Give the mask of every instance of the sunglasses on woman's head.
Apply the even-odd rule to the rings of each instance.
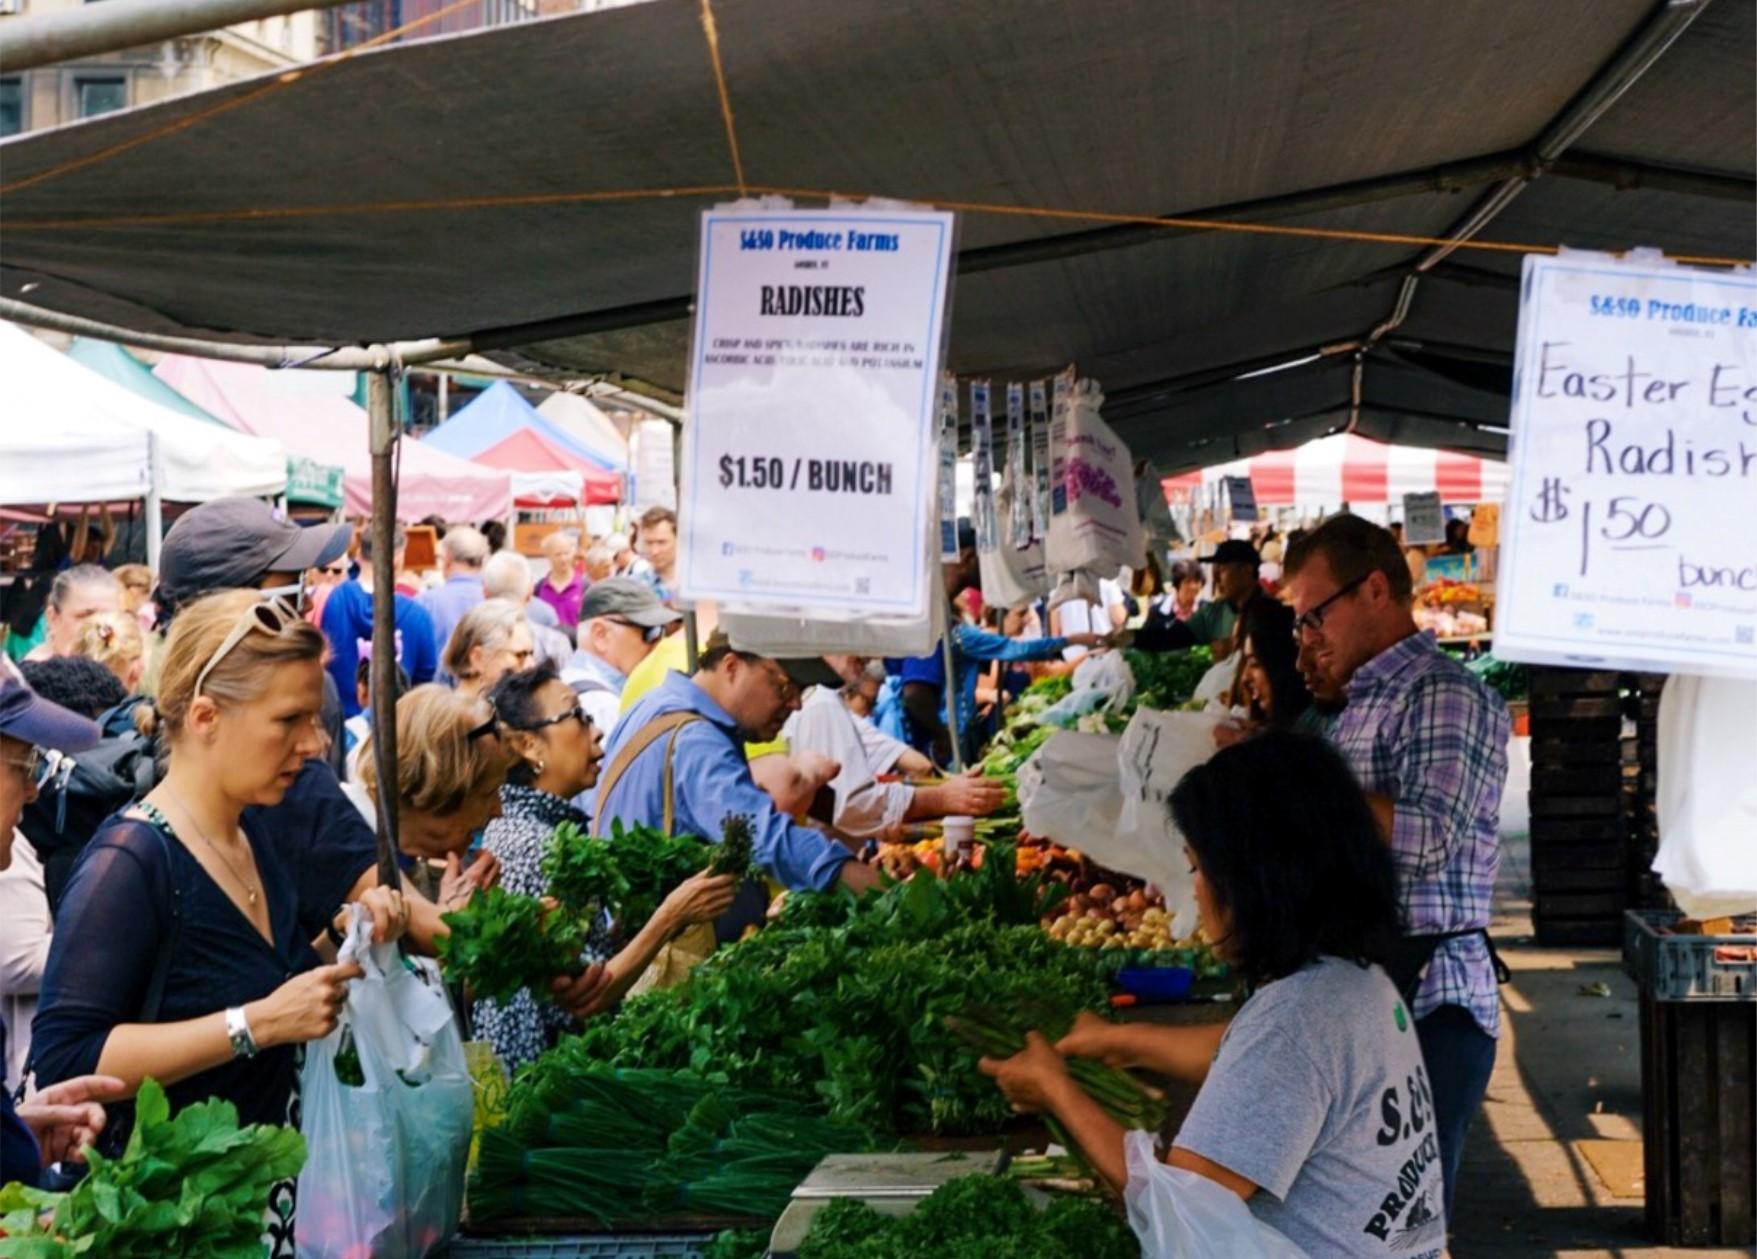
[[[210,672],[253,631],[264,633],[274,637],[282,637],[301,622],[297,613],[278,598],[270,598],[262,602],[254,603],[242,612],[237,623],[198,674],[193,694],[193,698],[200,698]]]

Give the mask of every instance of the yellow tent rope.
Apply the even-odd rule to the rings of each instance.
[[[746,184],[731,105],[720,54],[716,24],[710,0],[699,0],[700,18],[712,64],[722,118],[726,133],[734,176],[741,197],[745,195]]]
[[[491,209],[673,198],[709,198],[751,194],[814,200],[867,200],[879,194],[771,186],[698,185],[674,188],[588,191],[349,204],[46,219],[8,218],[6,230],[16,233],[284,219],[445,210]],[[1126,224],[1187,231],[1210,231],[1416,247],[1446,246],[1486,252],[1556,254],[1557,245],[1471,239],[1464,241],[1422,235],[1137,214],[903,196],[892,198],[952,211],[1115,225]],[[1698,255],[1667,255],[1671,260],[1688,265],[1732,267],[1752,265],[1748,259]]]
[[[102,162],[122,153],[183,130],[253,102],[303,79],[317,75],[358,55],[410,32],[438,21],[481,0],[454,0],[454,2],[432,13],[387,31],[344,52],[333,59],[294,68],[254,90],[140,135],[13,182],[0,185],[0,195],[28,188],[69,172]]]

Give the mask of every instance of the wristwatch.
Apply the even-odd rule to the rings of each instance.
[[[240,1006],[226,1009],[225,1014],[226,1031],[235,1058],[252,1058],[257,1055],[258,1049],[245,1015],[244,1009]]]

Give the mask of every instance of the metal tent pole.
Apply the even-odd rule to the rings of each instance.
[[[240,23],[307,10],[333,7],[347,0],[107,0],[103,3],[11,18],[0,24],[0,66],[10,72],[156,43],[169,39],[214,31]]]
[[[944,694],[952,762],[955,770],[962,773],[965,767],[961,743],[961,734],[958,721],[958,687],[952,641],[955,625],[949,620],[941,644],[946,682]]]
[[[158,434],[149,431],[147,435],[148,449],[149,481],[144,508],[146,561],[156,581],[159,574],[163,532],[163,510],[162,495],[164,480],[163,452]]]
[[[372,474],[373,650],[370,669],[374,762],[377,774],[378,870],[380,885],[391,888],[400,887],[397,838],[398,824],[396,709],[395,565],[394,538],[397,516],[397,489],[394,462],[399,431],[395,414],[396,381],[385,355],[386,365],[367,373],[367,393]]]

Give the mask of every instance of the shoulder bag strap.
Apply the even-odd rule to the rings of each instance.
[[[610,813],[608,806],[616,788],[635,760],[656,742],[684,726],[703,719],[699,714],[686,711],[673,711],[657,718],[632,735],[619,752],[602,779],[598,790],[596,814],[593,820],[593,833],[601,837],[604,833],[604,820]],[[670,804],[671,773],[670,754],[668,749],[665,774],[666,804]]]

